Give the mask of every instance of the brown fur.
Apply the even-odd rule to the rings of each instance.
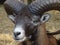
[[[45,28],[45,24],[41,25],[39,28],[38,26],[39,30],[38,28],[38,35],[37,33],[38,36],[36,41],[35,42],[39,45],[57,45],[57,41],[56,38],[51,35],[47,35],[46,29]],[[26,43],[26,45],[32,45],[32,43],[28,40],[24,43]],[[24,45],[22,44],[17,44],[20,45]]]
[[[48,37],[49,39],[50,45],[57,45],[57,41],[55,37],[49,35]]]
[[[45,24],[42,25],[41,24],[39,28],[38,26],[38,35],[37,33],[38,36],[36,41],[38,44],[39,45],[57,45],[57,41],[56,43],[57,40],[51,35],[47,35],[46,29],[45,28]]]

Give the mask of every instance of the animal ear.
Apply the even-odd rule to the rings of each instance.
[[[48,21],[50,17],[50,14],[46,13],[47,14],[43,14],[40,20],[42,22],[40,23],[44,23]]]
[[[15,16],[11,15],[8,15],[8,18],[12,20],[14,23],[15,21]]]

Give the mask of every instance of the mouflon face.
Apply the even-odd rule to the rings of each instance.
[[[20,12],[22,13],[19,13],[16,17],[12,18],[12,22],[13,20],[15,24],[14,32],[14,36],[15,40],[19,40],[21,42],[25,40],[27,38],[33,33],[34,29],[36,29],[38,25],[45,23],[49,18],[51,16],[49,14],[45,14],[42,16],[41,17],[39,16],[34,15],[29,12],[30,11],[26,9],[28,8],[24,9]],[[11,17],[10,16],[10,18],[11,18]]]
[[[50,14],[46,13],[47,14],[44,14],[42,9],[41,7],[42,12],[39,13],[43,13],[41,14],[37,13],[38,11],[36,10],[40,8],[36,7],[38,8],[34,7],[34,5],[36,6],[34,1],[34,4],[33,3],[30,5],[26,5],[22,3],[18,2],[20,1],[14,0],[6,0],[6,3],[5,1],[4,6],[9,18],[12,20],[15,25],[14,32],[13,30],[14,39],[21,42],[25,41],[27,37],[28,38],[33,32],[35,28],[36,29],[38,25],[45,23],[47,20],[48,22],[49,17],[50,19]],[[36,4],[38,4],[37,2]],[[36,9],[35,10],[35,8],[36,8]],[[46,12],[46,11],[45,10],[45,12]],[[35,13],[36,12],[36,15]]]

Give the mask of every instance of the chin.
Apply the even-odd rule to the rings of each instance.
[[[26,41],[26,37],[19,39],[14,39],[18,42],[22,42]]]

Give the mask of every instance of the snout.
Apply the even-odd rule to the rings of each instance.
[[[24,31],[22,27],[16,27],[13,34],[14,34],[14,39],[20,42],[22,42],[26,40],[25,31],[25,29]]]

